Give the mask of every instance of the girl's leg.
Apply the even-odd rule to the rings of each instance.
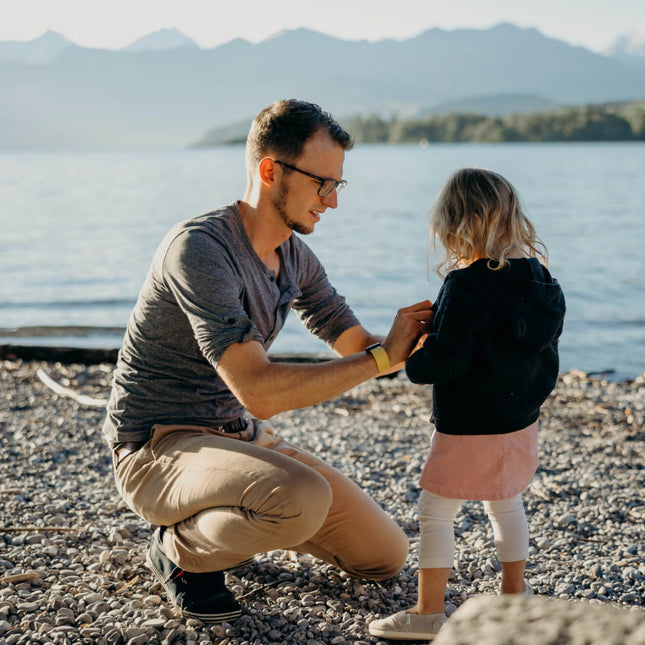
[[[455,551],[454,534],[454,520],[463,500],[448,499],[424,490],[419,498],[419,512],[420,534],[418,600],[416,606],[408,613],[430,614],[443,613],[446,587],[453,564]]]
[[[444,613],[445,609],[444,601],[446,589],[450,574],[452,568],[419,568],[418,589],[418,598],[416,606],[408,611],[408,613],[427,614],[431,614]]]
[[[510,562],[501,562],[502,568],[502,577],[501,594],[520,594],[526,591],[527,587],[524,577],[526,559],[523,560]]]
[[[419,512],[420,534],[418,596],[417,606],[400,611],[388,617],[369,623],[369,630],[371,634],[380,638],[403,640],[431,640],[436,636],[446,621],[444,602],[446,586],[454,559],[454,518],[461,504],[461,500],[447,499],[423,490],[419,500]]]
[[[528,524],[521,495],[518,495],[509,499],[485,502],[484,507],[492,523],[496,548],[502,567],[502,593],[509,594],[523,593],[526,589],[524,577],[526,560],[528,556],[529,535]]]

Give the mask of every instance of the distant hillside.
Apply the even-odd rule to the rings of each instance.
[[[558,107],[556,103],[531,95],[503,94],[499,95],[474,97],[447,102],[425,110],[420,110],[417,118],[421,119],[431,115],[442,115],[452,113],[468,113],[489,116],[499,116],[535,112]],[[210,129],[202,138],[190,146],[196,148],[235,144],[245,142],[252,119],[250,118],[234,124]],[[349,117],[345,115],[337,118],[345,123],[355,121],[359,116]]]
[[[533,110],[550,105],[574,105],[645,98],[645,72],[608,57],[543,36],[539,31],[502,24],[490,29],[429,30],[408,40],[346,41],[303,29],[285,32],[255,45],[239,39],[211,49],[200,49],[177,31],[149,36],[121,51],[80,48],[51,33],[30,43],[0,43],[0,148],[179,148],[203,140],[204,133],[235,123],[248,122],[259,109],[277,98],[294,97],[315,101],[341,119],[360,114],[376,114],[383,118],[416,116],[451,106],[497,99],[496,115],[504,108],[502,96],[537,102]]]
[[[201,139],[190,146],[195,148],[210,147],[225,145],[237,144],[245,142],[252,122],[252,117],[231,125],[215,128],[207,132]]]
[[[645,141],[645,101],[615,104],[591,105],[574,108],[561,108],[535,113],[514,114],[501,117],[479,115],[472,113],[452,113],[441,115],[431,115],[421,119],[397,119],[384,120],[375,115],[365,118],[358,116],[345,125],[356,143],[396,143],[475,142],[569,142],[592,141]]]

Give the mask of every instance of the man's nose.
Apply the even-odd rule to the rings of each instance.
[[[321,200],[325,206],[333,209],[337,208],[338,200],[338,196],[337,191],[338,190],[334,189],[327,195],[321,198]]]

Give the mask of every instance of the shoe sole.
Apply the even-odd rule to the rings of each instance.
[[[146,563],[159,583],[163,586],[171,603],[181,614],[192,618],[196,618],[206,623],[216,624],[234,621],[242,615],[242,608],[228,612],[223,612],[208,614],[202,614],[186,610],[182,608],[174,601],[172,593],[164,581],[163,577],[153,563],[147,551],[146,556]]]
[[[436,634],[430,634],[418,632],[393,632],[378,630],[373,631],[368,628],[370,634],[379,638],[382,638],[390,640],[405,640],[409,641],[416,640],[432,641],[436,636]]]

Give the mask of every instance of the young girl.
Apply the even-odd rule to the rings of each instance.
[[[431,231],[447,252],[437,271],[443,278],[442,267],[449,269],[435,303],[432,327],[422,346],[409,357],[405,371],[412,382],[433,384],[433,432],[429,456],[420,479],[422,490],[419,501],[420,534],[418,600],[415,607],[369,624],[370,633],[381,638],[407,640],[433,638],[446,620],[443,598],[454,559],[454,519],[464,499],[482,500],[492,524],[497,552],[502,566],[501,593],[533,595],[523,576],[528,552],[528,526],[521,497],[537,468],[537,435],[540,407],[555,386],[559,367],[557,342],[562,330],[565,307],[563,292],[539,259],[546,263],[547,251],[522,210],[514,187],[498,173],[467,167],[450,176],[432,210]]]

